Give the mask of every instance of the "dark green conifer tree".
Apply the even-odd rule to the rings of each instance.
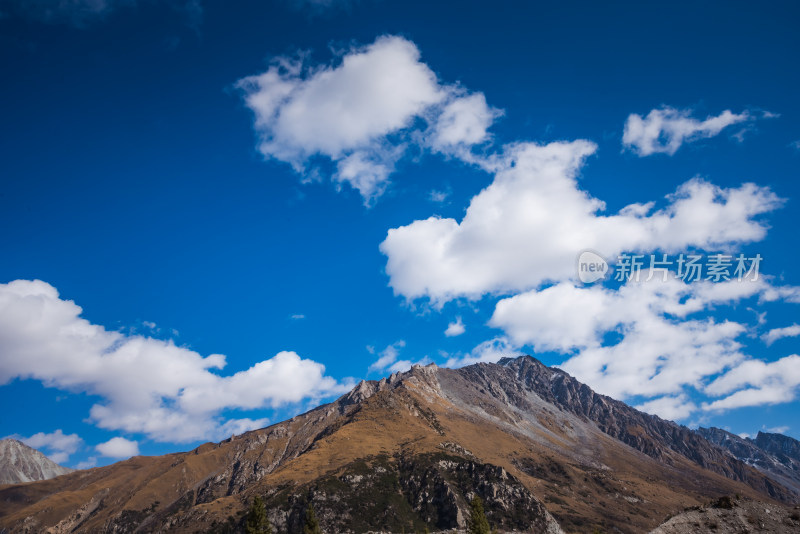
[[[246,519],[245,530],[247,534],[272,534],[272,529],[267,517],[265,506],[261,497],[257,495],[254,498],[250,508]]]
[[[470,504],[470,517],[468,533],[471,534],[491,534],[491,530],[484,511],[482,500],[476,495],[472,500]]]
[[[306,511],[306,515],[304,527],[303,532],[305,534],[322,534],[321,528],[314,512],[313,506],[310,502]]]

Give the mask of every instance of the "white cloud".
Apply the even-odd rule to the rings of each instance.
[[[772,329],[761,336],[762,340],[769,346],[779,339],[789,337],[795,337],[800,336],[800,325],[794,323],[793,325],[786,327]]]
[[[798,388],[800,384],[800,355],[791,355],[772,362],[766,362],[759,360],[749,360],[743,362],[709,384],[706,389],[707,393],[717,396],[728,395],[723,398],[704,405],[705,410],[716,410],[720,411],[749,406],[755,406],[788,402],[797,398]]]
[[[79,470],[92,468],[97,465],[98,457],[96,456],[91,456],[84,461],[80,462],[73,467]]]
[[[445,336],[450,337],[459,336],[465,332],[465,327],[460,316],[456,318],[458,319],[454,322],[450,322],[444,333],[445,333]]]
[[[680,420],[688,418],[697,408],[695,404],[689,400],[687,394],[682,394],[674,396],[667,396],[655,399],[636,406],[636,408],[647,413],[654,414],[668,420]]]
[[[384,350],[380,352],[378,359],[370,365],[369,372],[378,371],[383,371],[389,368],[394,364],[395,364],[398,358],[400,349],[406,346],[405,340],[400,340],[388,346]],[[374,353],[374,348],[368,346],[369,353]]]
[[[651,214],[653,203],[631,205],[614,214],[601,214],[605,204],[579,188],[577,178],[585,158],[594,153],[596,146],[591,142],[580,140],[539,145],[526,143],[507,146],[503,155],[492,159],[487,168],[494,167],[496,173],[492,183],[472,199],[461,222],[451,218],[432,217],[390,230],[380,247],[387,258],[386,270],[395,293],[410,300],[427,297],[437,306],[459,297],[477,299],[488,293],[508,293],[528,290],[548,282],[574,278],[576,258],[582,250],[592,249],[611,259],[622,252],[683,251],[690,247],[706,249],[763,239],[767,226],[756,217],[780,206],[782,202],[769,189],[746,183],[738,188],[722,189],[700,179],[692,179],[667,198],[667,206]]]
[[[121,437],[114,437],[108,441],[97,445],[96,449],[102,456],[119,459],[132,457],[138,455],[139,453],[138,443]]]
[[[226,421],[221,414],[224,410],[274,407],[342,393],[351,387],[325,375],[323,365],[290,352],[282,352],[243,371],[227,376],[218,374],[225,365],[225,356],[216,354],[205,357],[189,349],[176,346],[173,342],[109,331],[80,317],[83,310],[73,302],[61,299],[53,286],[41,281],[17,280],[0,286],[0,385],[16,378],[40,380],[45,386],[102,397],[90,410],[90,419],[101,428],[144,434],[155,441],[188,442],[204,439],[216,439],[266,424],[266,419],[239,419]]]
[[[58,464],[64,465],[69,459],[70,454],[65,452],[54,452],[47,455],[50,460]]]
[[[370,154],[364,151],[357,151],[338,161],[337,172],[333,177],[334,181],[348,183],[361,194],[367,202],[383,194],[388,181],[388,176],[392,172],[395,159],[380,151]]]
[[[600,285],[580,286],[566,281],[540,290],[533,290],[499,300],[489,324],[505,331],[513,346],[530,345],[538,352],[554,351],[569,355],[562,368],[597,391],[624,400],[631,397],[648,398],[638,408],[671,419],[684,419],[700,408],[685,395],[690,389],[713,398],[735,392],[730,398],[703,404],[701,408],[717,410],[733,407],[793,400],[797,383],[792,377],[794,362],[790,360],[779,366],[754,359],[744,353],[738,339],[748,329],[747,325],[703,315],[722,305],[730,305],[747,298],[766,299],[775,289],[766,280],[686,283],[672,276],[665,282],[656,276],[647,283],[645,271],[639,283],[632,279],[617,290]],[[754,387],[750,391],[737,391],[749,385]]]
[[[290,316],[291,319],[296,320],[301,320],[306,318],[307,317],[303,314],[294,314]]]
[[[750,120],[754,118],[747,110],[736,115],[727,109],[717,116],[710,116],[702,121],[691,117],[692,109],[680,110],[669,107],[664,107],[651,110],[646,117],[635,114],[630,114],[625,124],[622,142],[624,146],[636,152],[641,156],[646,156],[656,153],[674,154],[684,142],[688,142],[701,138],[707,138],[715,136],[728,126]]]
[[[489,136],[487,130],[502,113],[488,106],[485,97],[482,93],[475,93],[467,96],[459,97],[453,99],[445,105],[435,124],[430,143],[435,150],[446,153],[459,154],[468,153],[472,146],[485,142]]]
[[[424,366],[430,364],[431,360],[426,356],[416,361],[408,360],[397,360],[386,370],[391,373],[402,372],[408,371],[412,366],[416,365],[420,365]]]
[[[445,364],[446,367],[457,368],[482,362],[489,363],[494,363],[505,357],[513,357],[518,355],[518,348],[511,343],[506,337],[501,336],[485,341],[476,346],[470,353],[453,355],[449,357]]]
[[[309,67],[301,61],[278,57],[266,72],[239,80],[237,86],[243,91],[246,104],[255,114],[255,128],[260,137],[259,149],[264,156],[291,164],[295,171],[304,175],[324,174],[319,158],[335,163],[334,182],[349,184],[358,190],[368,204],[383,192],[396,163],[411,143],[445,152],[468,153],[470,145],[487,140],[486,130],[499,112],[488,107],[482,94],[468,94],[458,87],[440,84],[434,72],[420,60],[420,53],[415,44],[401,37],[384,35],[368,46],[351,49],[342,56],[339,64]]]
[[[369,368],[369,372],[386,372],[391,373],[408,371],[414,365],[426,365],[432,362],[427,356],[415,361],[406,359],[401,361],[399,358],[400,351],[406,344],[404,340],[400,340],[386,347],[386,348],[379,353],[379,357]],[[366,347],[370,353],[374,354],[374,347]]]
[[[607,310],[611,309],[620,312],[628,312],[626,308],[610,301],[617,298],[614,292],[605,290],[600,286],[594,286],[584,289],[565,282],[539,291],[531,291],[501,300],[496,304],[494,312],[489,324],[504,330],[517,345],[532,344],[539,351],[570,351],[575,348],[585,348],[598,345],[603,332],[615,328],[623,318],[618,315],[607,315]]]
[[[666,282],[654,277],[650,282],[630,281],[618,290],[597,286],[582,287],[566,282],[538,291],[532,291],[498,301],[489,325],[503,329],[516,345],[532,345],[536,351],[556,351],[570,355],[561,368],[598,391],[622,399],[633,396],[679,395],[684,386],[700,387],[704,378],[719,373],[745,358],[736,339],[745,329],[744,325],[728,321],[717,322],[712,319],[688,319],[688,315],[705,309],[720,301],[697,290],[707,283],[687,284],[672,277]],[[764,284],[733,281],[729,284],[751,285],[751,294]],[[610,343],[606,337],[609,333],[617,337]]]
[[[83,444],[83,440],[76,434],[64,434],[60,428],[55,431],[50,433],[39,432],[29,437],[23,437],[19,438],[22,442],[35,449],[47,452],[48,457],[56,463],[62,464],[68,461],[70,455],[75,453]]]

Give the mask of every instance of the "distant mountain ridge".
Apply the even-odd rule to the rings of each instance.
[[[744,438],[718,428],[704,428],[700,427],[696,432],[711,442],[721,447],[734,457],[766,474],[800,495],[800,441],[781,434],[758,432],[756,439]]]
[[[59,465],[52,461],[39,451],[15,439],[8,438],[0,440],[0,484],[12,484],[44,480],[69,473],[74,470]]]
[[[443,531],[465,528],[471,497],[482,497],[489,522],[501,532],[607,532],[644,533],[661,524],[665,517],[729,494],[769,502],[771,507],[795,501],[796,495],[788,488],[687,428],[643,413],[623,403],[598,394],[563,371],[548,367],[530,356],[451,369],[420,365],[377,381],[363,381],[340,399],[280,423],[187,452],[155,457],[141,457],[37,483],[0,488],[0,528],[13,532],[240,532],[250,500],[257,495],[263,498],[275,532],[300,533],[306,506],[313,504],[325,533]]]

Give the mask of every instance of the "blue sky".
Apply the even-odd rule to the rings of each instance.
[[[163,454],[275,422],[337,396],[362,378],[377,378],[416,362],[459,365],[527,352],[565,369],[598,390],[687,425],[714,425],[750,435],[770,428],[800,439],[798,325],[800,295],[795,206],[800,196],[800,106],[797,101],[798,8],[792,3],[680,2],[664,5],[506,2],[250,2],[182,1],[26,2],[0,0],[0,117],[0,244],[0,400],[4,406],[0,434],[20,436],[68,466],[102,465],[135,454]],[[587,248],[614,262],[620,254],[762,255],[758,280],[622,283],[612,279],[583,285],[577,278],[576,257]]]

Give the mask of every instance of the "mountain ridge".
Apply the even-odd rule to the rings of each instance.
[[[698,428],[697,432],[702,435],[734,457],[764,473],[800,495],[800,442],[782,434],[759,432],[755,439],[741,437],[719,428]]]
[[[491,522],[503,531],[600,529],[642,533],[659,525],[664,517],[721,495],[739,493],[748,498],[793,502],[793,492],[686,428],[643,413],[620,402],[598,394],[561,370],[549,368],[529,355],[492,364],[477,364],[459,369],[419,366],[376,381],[362,381],[340,398],[280,423],[188,451],[159,457],[141,457],[39,483],[0,488],[0,526],[16,533],[38,528],[56,532],[75,532],[234,531],[254,494],[265,498],[271,523],[282,532],[297,532],[305,506],[312,502],[327,532],[358,532],[463,528],[471,497],[482,496]],[[382,502],[383,512],[370,508],[371,501]]]

